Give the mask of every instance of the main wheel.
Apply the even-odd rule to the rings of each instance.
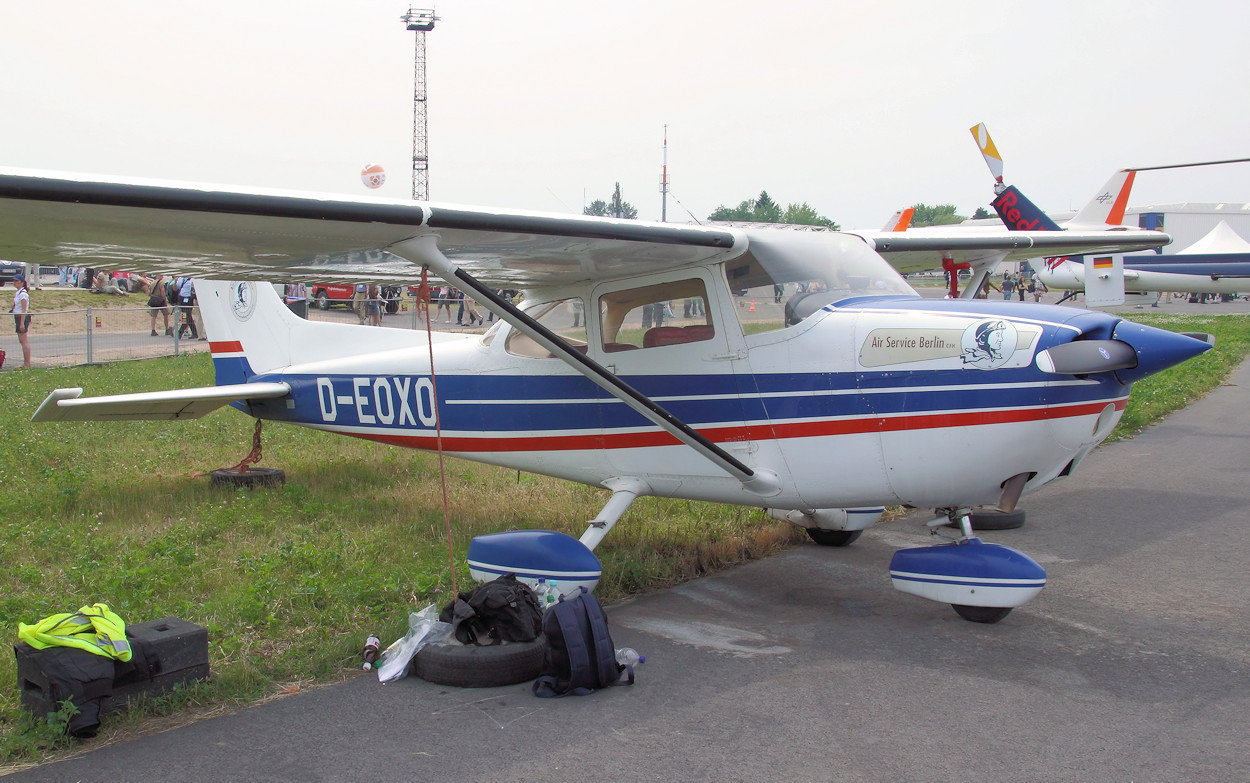
[[[315,293],[314,298],[315,304],[318,309],[325,311],[329,309],[330,305],[329,299],[327,293],[323,290],[319,290]]]
[[[996,623],[1003,619],[1011,612],[1013,608],[975,606],[952,604],[953,609],[964,619],[973,622],[989,624]]]
[[[974,530],[985,531],[1017,529],[1025,523],[1025,511],[1019,510],[1008,513],[993,510],[975,511],[970,514],[970,521]]]
[[[814,542],[822,545],[839,547],[846,546],[858,539],[863,531],[859,530],[849,531],[827,530],[805,528],[808,535]]]
[[[546,650],[545,636],[541,635],[537,639],[527,642],[517,642],[488,646],[465,645],[457,642],[427,645],[419,650],[413,662],[413,673],[420,678],[433,683],[458,687],[496,687],[532,680],[539,676],[544,665]]]
[[[1020,510],[1007,513],[992,509],[980,511],[974,511],[969,514],[970,525],[974,531],[991,531],[1015,529],[1020,527],[1024,524],[1026,517],[1026,511]],[[949,522],[944,526],[954,528],[958,528],[957,524]]]

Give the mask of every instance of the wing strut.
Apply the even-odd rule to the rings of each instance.
[[[780,480],[776,473],[767,469],[753,470],[664,409],[648,397],[621,380],[592,359],[572,348],[559,336],[498,295],[447,258],[438,248],[436,237],[427,235],[408,240],[388,248],[390,252],[432,269],[439,276],[474,292],[474,296],[500,317],[547,349],[568,365],[640,414],[696,451],[738,480],[749,491],[766,497],[780,492]]]

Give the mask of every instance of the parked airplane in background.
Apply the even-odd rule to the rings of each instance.
[[[1250,291],[1250,245],[1222,220],[1215,228],[1195,244],[1172,255],[1162,255],[1154,253],[1118,254],[1123,270],[1123,288],[1138,292],[1179,292],[1204,294],[1236,294]],[[1083,258],[1062,257],[1046,258],[1037,270],[1039,278],[1049,289],[1085,292],[1087,287],[1087,272]]]
[[[1076,232],[939,229],[861,234],[700,227],[420,203],[0,170],[0,254],[33,262],[147,270],[195,277],[218,386],[85,398],[79,388],[54,390],[32,417],[35,422],[189,418],[229,405],[251,416],[570,479],[611,490],[611,497],[579,541],[531,531],[499,534],[473,560],[475,572],[555,577],[565,589],[597,579],[593,549],[639,494],[751,505],[806,529],[818,543],[840,546],[852,542],[890,503],[935,508],[934,534],[949,520],[961,533],[952,542],[896,552],[889,568],[896,588],[954,606],[965,619],[993,623],[1038,593],[1046,573],[1022,553],[973,538],[968,510],[989,503],[1010,511],[1021,495],[1069,473],[1118,423],[1134,381],[1209,349],[1207,342],[1099,313],[1060,307],[972,300],[934,301],[920,298],[882,256],[904,269],[950,254],[1011,259],[1058,253],[1120,251],[1161,246],[1168,238],[1154,231]],[[304,321],[289,313],[267,281],[304,278],[414,282],[426,269],[477,298],[502,319],[481,337],[421,332]],[[802,283],[807,305],[783,320],[746,310],[732,291]],[[524,289],[524,310],[495,295],[496,288]],[[387,251],[374,262],[355,262],[367,248]]]
[[[1049,289],[1088,292],[1088,284],[1097,284],[1095,277],[1105,275],[1097,265],[1114,269],[1119,302],[1123,302],[1124,288],[1142,292],[1179,292],[1233,294],[1250,289],[1250,245],[1222,221],[1204,238],[1190,247],[1166,257],[1157,253],[1107,254],[1087,265],[1085,257],[1069,255],[1034,259],[1032,265],[1042,283]],[[995,179],[995,200],[991,203],[1004,225],[1011,230],[1087,230],[1121,228],[1130,192],[1137,171],[1216,164],[1187,164],[1123,170],[1116,173],[1089,203],[1072,218],[1061,225],[1055,223],[1013,186],[1004,185],[1002,160],[983,123],[970,129]],[[1244,161],[1218,161],[1218,164]]]

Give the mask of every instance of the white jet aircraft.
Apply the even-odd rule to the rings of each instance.
[[[1114,315],[1052,306],[969,300],[932,301],[920,298],[882,256],[931,266],[947,252],[1017,258],[1051,254],[1151,248],[1168,242],[1159,232],[909,231],[869,238],[843,233],[724,229],[409,202],[60,175],[0,169],[0,255],[31,261],[194,275],[218,386],[84,399],[78,388],[54,390],[33,415],[34,422],[189,418],[229,405],[251,416],[531,471],[607,488],[613,493],[580,540],[532,531],[498,534],[468,554],[474,573],[558,577],[565,590],[598,578],[593,549],[638,495],[655,495],[747,505],[803,527],[819,544],[846,546],[875,521],[888,503],[935,508],[934,534],[949,520],[961,532],[953,541],[896,552],[889,568],[896,588],[953,606],[966,619],[993,623],[1041,591],[1046,573],[1025,554],[972,537],[968,509],[988,503],[1009,511],[1021,495],[1069,473],[1118,423],[1134,381],[1209,349],[1202,340],[1130,323]],[[268,280],[416,281],[427,269],[485,304],[502,319],[482,336],[427,333],[300,320],[284,307]],[[782,319],[756,320],[732,291],[801,282],[805,299]],[[498,288],[523,289],[523,310],[495,294]]]
[[[1104,304],[1123,304],[1125,288],[1143,292],[1179,292],[1229,294],[1250,290],[1250,245],[1222,221],[1207,236],[1185,249],[1168,256],[1151,253],[1105,255],[1097,259],[1066,255],[1032,260],[1040,281],[1049,289],[1084,292],[1092,305],[1096,300],[1088,298],[1096,293]],[[1007,229],[1069,231],[1120,230],[1136,173],[1142,171],[1247,162],[1243,159],[1122,170],[1115,173],[1082,210],[1062,224],[1056,224],[1016,188],[1003,183],[1003,162],[983,123],[970,129],[995,180],[995,199],[992,204]]]

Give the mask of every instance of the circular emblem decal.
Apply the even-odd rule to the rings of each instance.
[[[1004,319],[989,319],[969,326],[964,332],[961,339],[962,359],[964,366],[982,369],[994,369],[1005,365],[1016,350],[1018,337],[1014,324]]]
[[[247,320],[252,314],[255,307],[256,294],[254,282],[238,282],[232,290],[232,310],[236,318],[241,321]]]

